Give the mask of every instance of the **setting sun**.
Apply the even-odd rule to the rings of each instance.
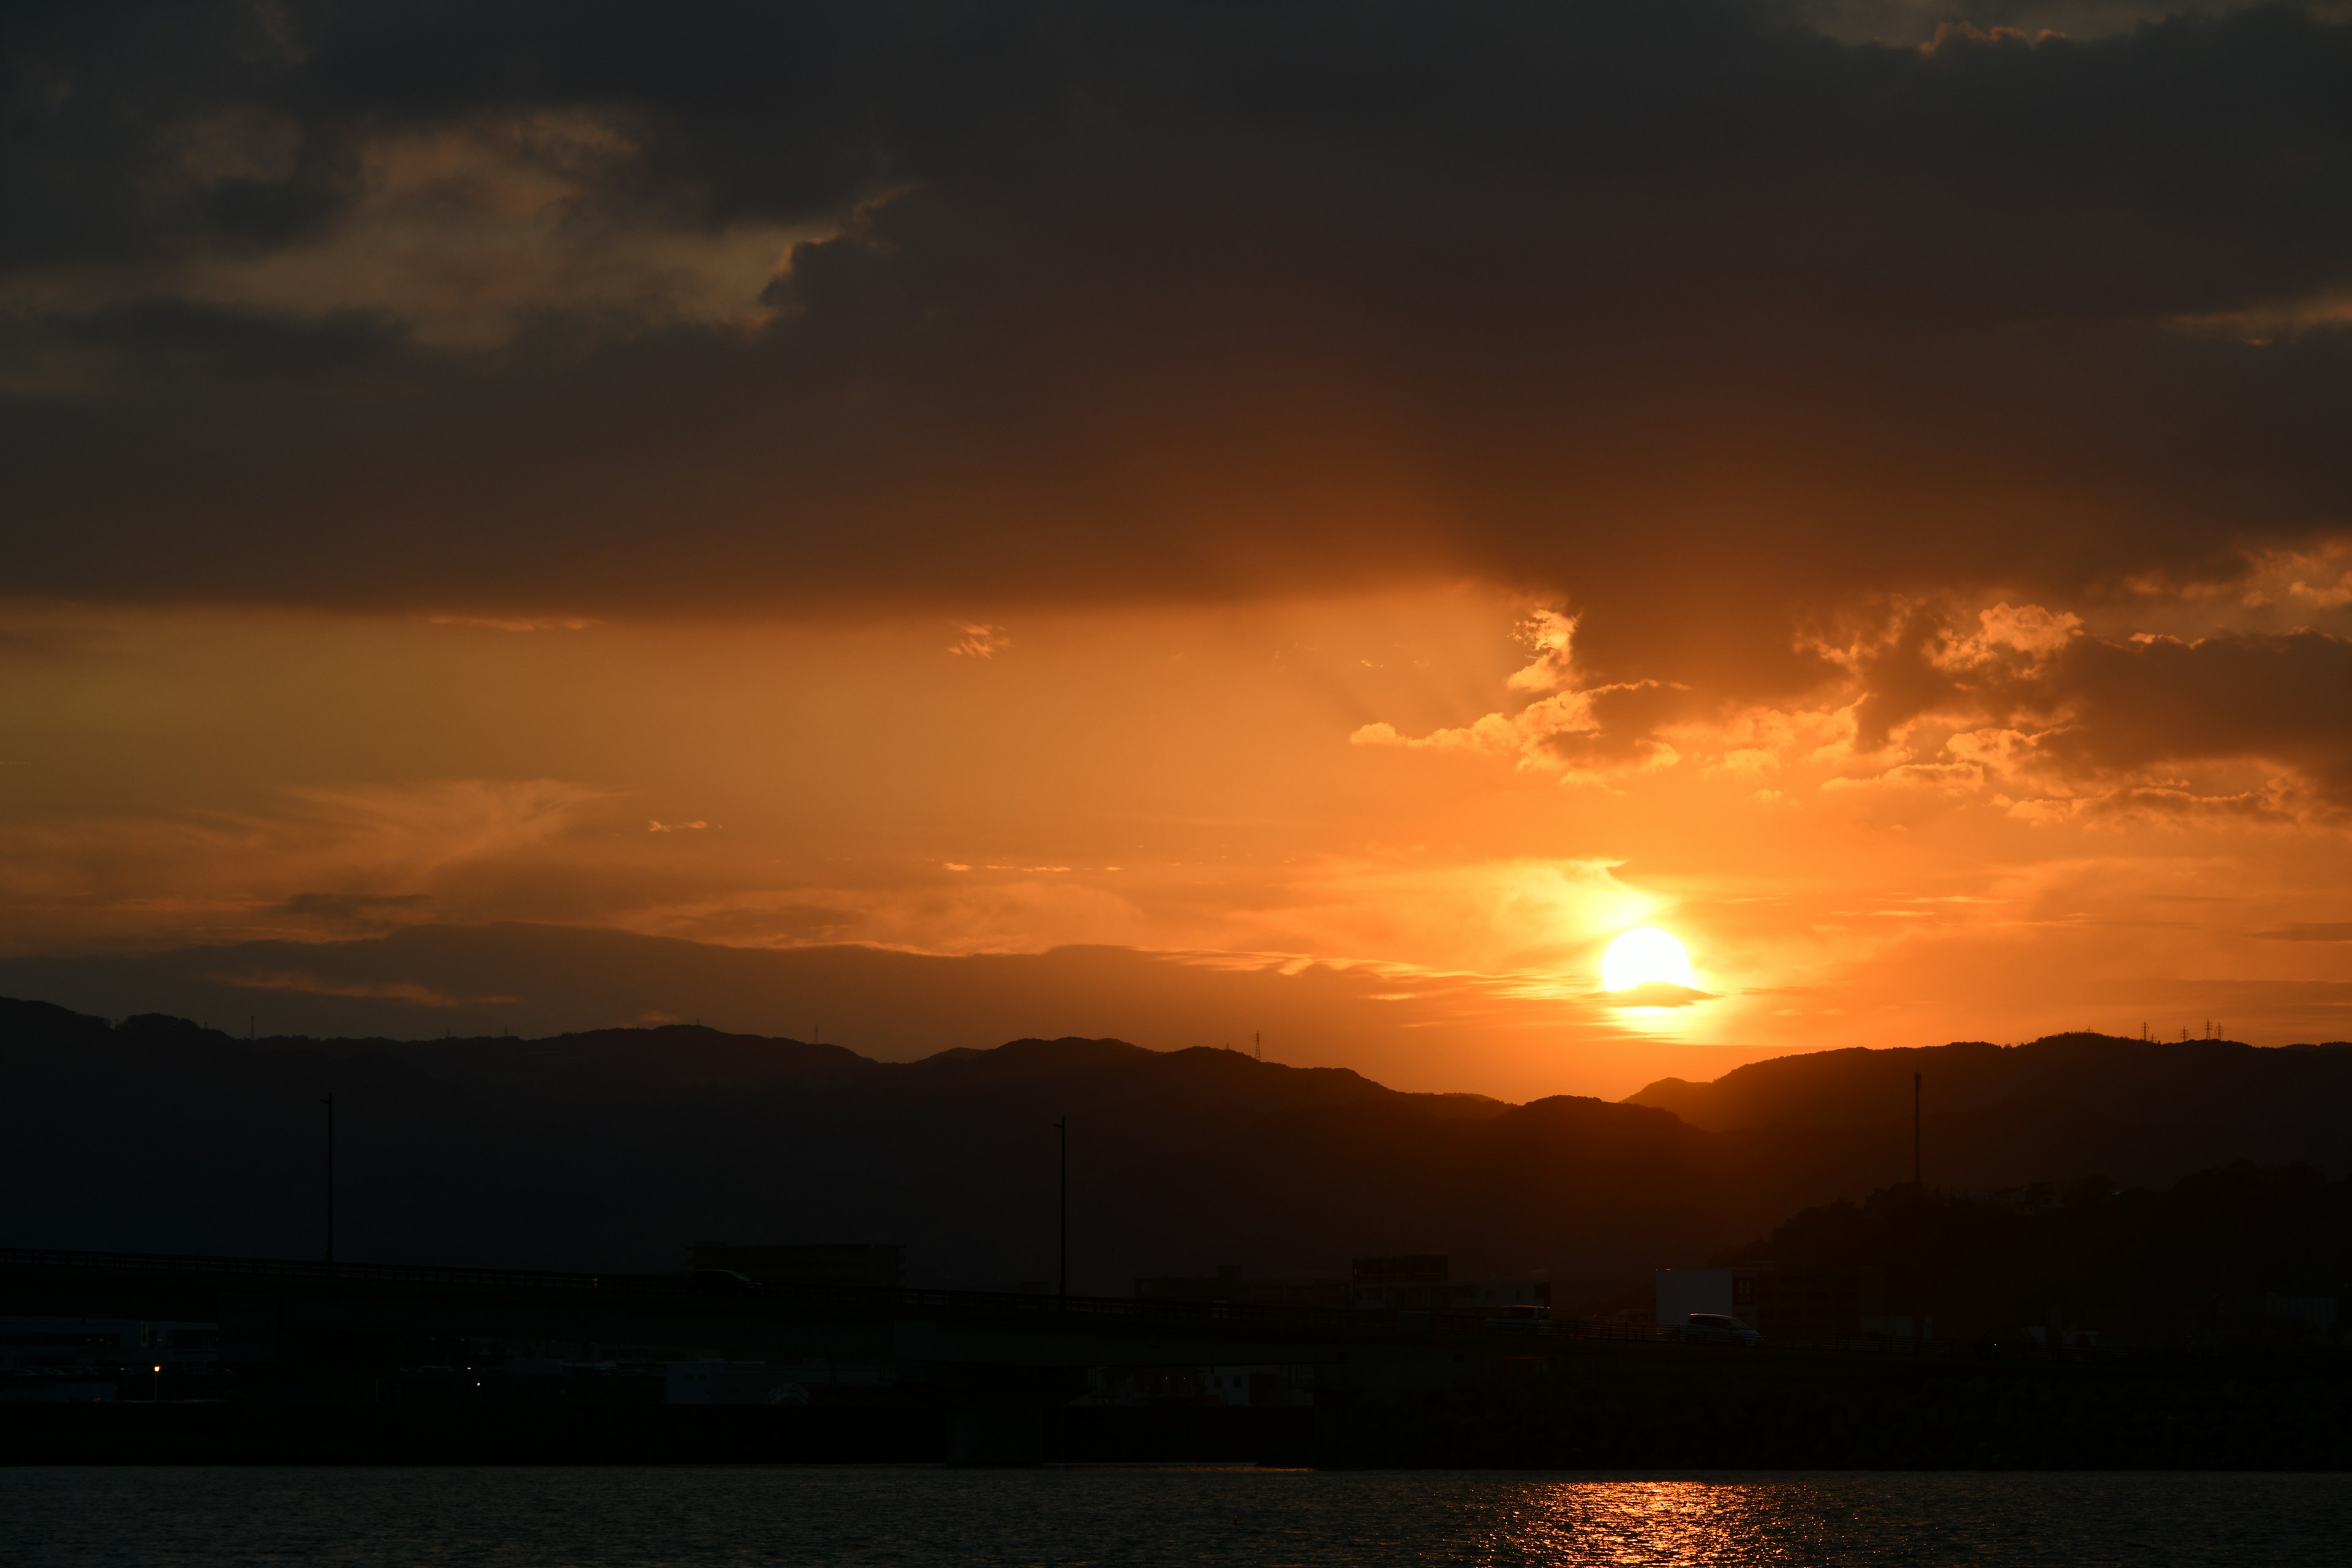
[[[1603,989],[1620,992],[1648,984],[1662,982],[1686,988],[1694,984],[1688,954],[1678,939],[1662,930],[1645,927],[1625,931],[1607,948],[1601,964]]]

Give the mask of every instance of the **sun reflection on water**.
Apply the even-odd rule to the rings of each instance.
[[[2352,1533],[2352,1489],[2339,1474],[2014,1472],[1748,1473],[1649,1478],[1466,1471],[1278,1470],[1245,1466],[1110,1466],[986,1471],[932,1467],[696,1467],[131,1469],[0,1466],[0,1537],[17,1551],[0,1559],[61,1565],[170,1563],[176,1568],[244,1568],[264,1561],[341,1568],[718,1568],[753,1563],[827,1563],[847,1568],[982,1563],[1036,1568],[2129,1568],[2154,1561],[2176,1568],[2338,1562]]]
[[[1486,1548],[1497,1562],[1575,1564],[1778,1564],[1814,1561],[1805,1548],[1818,1538],[1820,1522],[1803,1487],[1688,1480],[1578,1481],[1531,1484],[1495,1528]]]

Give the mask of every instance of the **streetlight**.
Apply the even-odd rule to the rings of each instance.
[[[153,1377],[151,1402],[160,1402],[160,1375],[162,1369],[161,1363],[155,1363],[152,1368]]]
[[[1915,1109],[1914,1187],[1923,1190],[1923,1169],[1921,1156],[1921,1110],[1922,1073],[1914,1072]]]
[[[325,1261],[331,1268],[334,1262],[334,1135],[333,1096],[331,1092],[321,1102],[326,1107],[326,1238]]]

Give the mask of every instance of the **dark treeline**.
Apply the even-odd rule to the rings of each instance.
[[[2342,1298],[2352,1297],[2352,1184],[2303,1165],[2265,1166],[2242,1162],[2192,1174],[2165,1190],[2120,1189],[2101,1175],[1999,1193],[1937,1192],[1904,1184],[1802,1210],[1763,1239],[1721,1254],[1718,1263],[1769,1261],[1784,1271],[1862,1271],[1883,1310],[1929,1315],[1945,1340],[2023,1343],[2037,1327],[2052,1343],[2059,1332],[2086,1331],[2141,1342],[2210,1342],[2255,1336],[2271,1341],[2314,1337],[2326,1331]]]

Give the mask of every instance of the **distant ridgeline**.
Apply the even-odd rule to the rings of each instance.
[[[2352,1114],[2352,1041],[2258,1048],[2223,1040],[2146,1040],[2071,1032],[2010,1047],[1975,1041],[1920,1049],[1844,1049],[1783,1057],[1748,1065],[1706,1084],[1665,1078],[1628,1097],[1628,1102],[1667,1109],[1694,1126],[1713,1130],[1772,1127],[1817,1128],[1881,1124],[1909,1109],[1913,1073],[1924,1075],[1926,1110],[1934,1119],[1961,1117],[2035,1101],[2065,1105],[2103,1122],[2178,1128],[2184,1138],[2220,1133],[2214,1164],[2257,1150],[2233,1145],[2282,1115],[2307,1128],[2340,1124]],[[1959,1170],[1929,1171],[1930,1184],[1968,1182]],[[2274,1139],[2264,1146],[2273,1157],[2286,1152]],[[2306,1157],[2326,1157],[2316,1147],[2302,1151]]]
[[[1475,1096],[1401,1094],[1343,1069],[1297,1069],[1217,1049],[1156,1053],[1112,1040],[1032,1040],[884,1064],[841,1047],[683,1026],[599,1031],[540,1039],[244,1040],[158,1015],[109,1024],[40,1003],[0,1000],[0,1245],[318,1256],[325,1221],[323,1096],[335,1097],[338,1257],[352,1260],[671,1271],[694,1238],[902,1247],[908,1283],[998,1289],[1055,1277],[1055,1120],[1068,1119],[1071,1289],[1125,1297],[1141,1278],[1211,1277],[1229,1263],[1259,1279],[1307,1279],[1364,1257],[1448,1256],[1458,1279],[1548,1280],[1561,1307],[1626,1292],[1661,1268],[1726,1257],[1805,1210],[1910,1181],[1912,1073],[1925,1074],[1925,1176],[1929,1188],[1989,1191],[2101,1177],[2126,1187],[2161,1187],[2242,1159],[2344,1175],[2352,1166],[2352,1050],[2063,1036],[2009,1049],[1980,1044],[1780,1058],[1700,1085],[1664,1079],[1620,1104],[1564,1096],[1516,1106]]]

